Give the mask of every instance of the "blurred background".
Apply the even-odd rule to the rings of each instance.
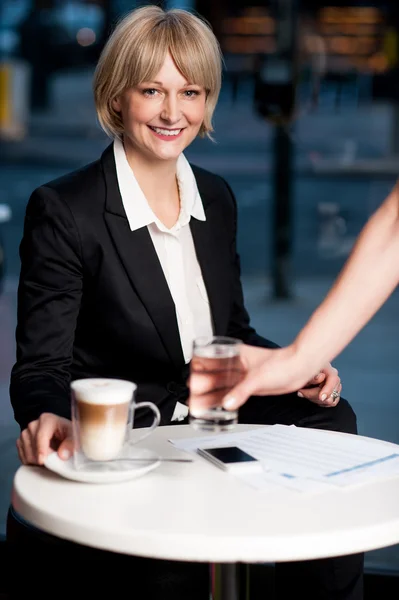
[[[362,226],[390,191],[399,173],[399,6],[397,0],[374,2],[332,0],[330,6],[317,0],[168,0],[157,5],[195,10],[210,22],[220,42],[225,58],[223,86],[215,117],[215,143],[197,139],[185,154],[192,162],[226,177],[237,197],[239,213],[239,245],[246,302],[257,330],[281,345],[290,342],[325,295],[345,261]],[[121,15],[144,3],[127,0],[0,0],[0,475],[0,536],[4,531],[13,475],[18,466],[15,443],[18,432],[9,402],[8,383],[15,352],[16,293],[19,271],[18,247],[21,239],[26,203],[35,187],[98,158],[109,142],[98,126],[93,105],[91,84],[94,66],[109,32]],[[397,291],[336,361],[343,383],[343,393],[357,411],[360,434],[399,443],[399,299]],[[399,575],[399,546],[366,554],[367,571]]]

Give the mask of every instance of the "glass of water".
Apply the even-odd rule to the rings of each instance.
[[[190,391],[189,404],[190,408],[189,421],[192,427],[198,430],[211,431],[224,431],[232,429],[237,423],[238,417],[238,410],[231,411],[224,409],[221,403],[224,397],[241,379],[244,372],[240,357],[240,349],[243,341],[234,338],[218,336],[198,338],[194,340],[192,361],[190,367],[191,374],[202,375],[208,379],[212,388],[205,394],[196,397],[202,406],[192,407],[194,396]]]

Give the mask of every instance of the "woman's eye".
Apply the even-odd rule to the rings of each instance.
[[[157,94],[157,90],[153,88],[147,88],[149,89],[145,89],[142,91],[143,95],[151,97],[153,97]]]
[[[201,93],[199,91],[195,90],[186,90],[185,93],[186,97],[190,98],[196,96],[197,96]]]

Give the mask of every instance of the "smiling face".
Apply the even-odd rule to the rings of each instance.
[[[193,140],[198,134],[205,115],[206,93],[203,87],[189,83],[177,68],[170,54],[167,54],[161,68],[152,81],[144,82],[125,91],[113,101],[113,109],[120,113],[123,122],[124,130],[123,136],[126,152],[132,154],[139,153],[151,160],[176,160],[181,153]]]

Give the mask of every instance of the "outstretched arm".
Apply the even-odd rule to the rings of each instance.
[[[381,206],[372,216],[362,231],[347,262],[327,296],[311,317],[294,342],[295,351],[304,357],[321,365],[334,359],[348,344],[373,316],[383,304],[399,283],[399,182],[392,191]]]
[[[241,405],[252,395],[271,395],[287,393],[299,389],[325,365],[332,360],[342,351],[378,310],[399,283],[399,181],[381,206],[371,217],[359,236],[348,260],[330,291],[291,345],[285,348],[268,351],[250,346],[244,346],[242,350],[242,360],[248,372],[242,382],[232,390],[225,399],[225,406],[232,409]],[[213,384],[205,378],[197,375],[189,380],[198,397],[206,392]]]

